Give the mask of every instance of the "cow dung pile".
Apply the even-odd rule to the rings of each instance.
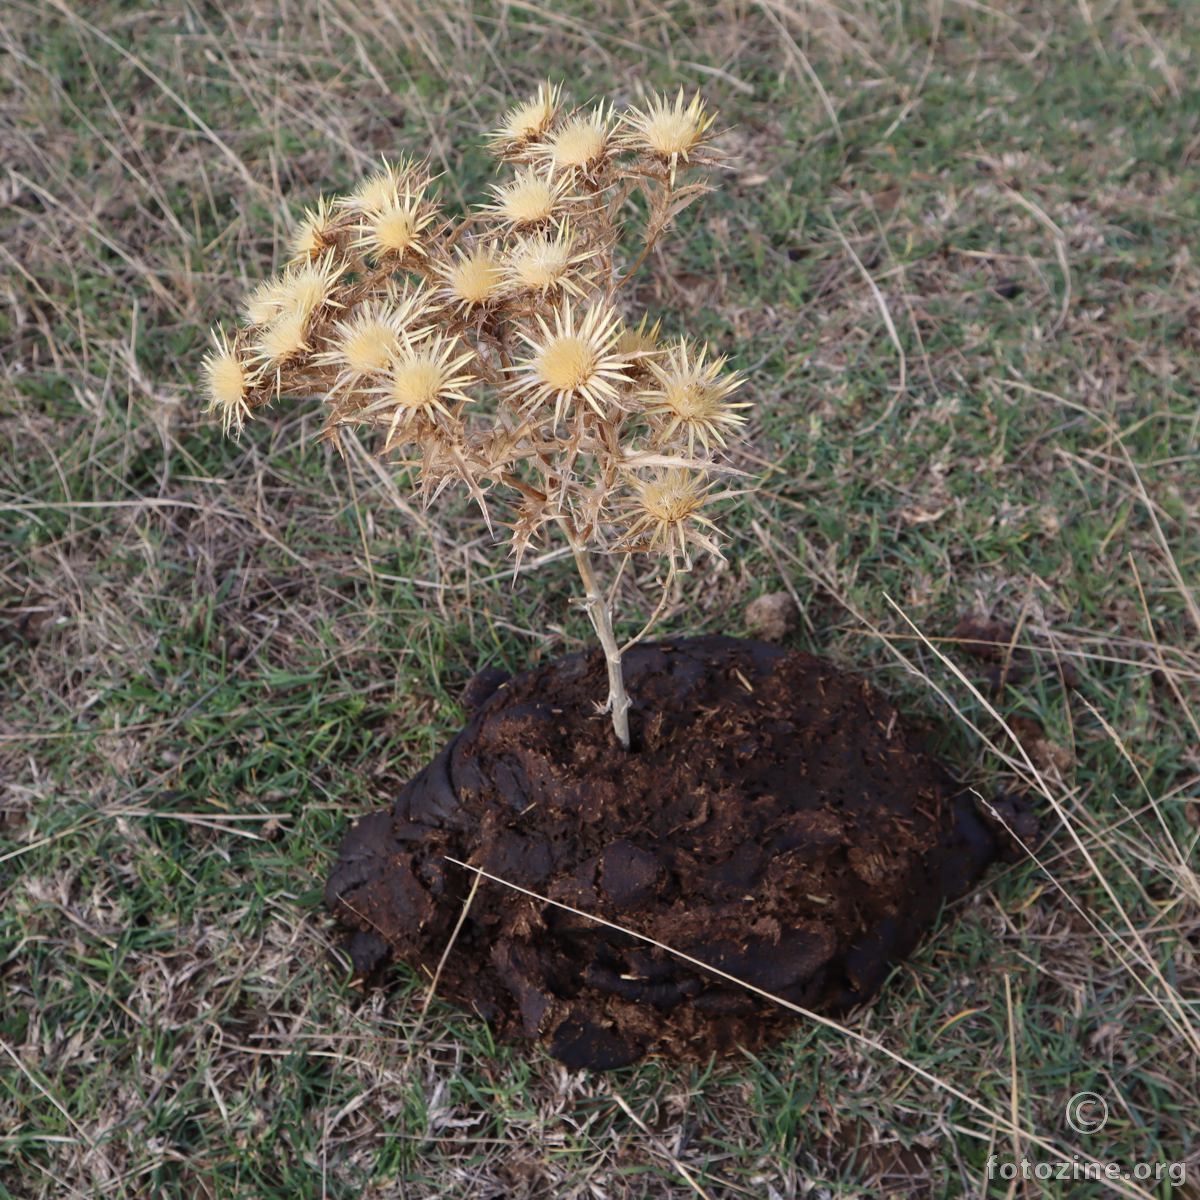
[[[437,995],[472,1009],[504,1035],[537,1039],[570,1068],[615,1069],[652,1053],[694,1058],[762,1045],[797,1019],[761,992],[834,1016],[874,996],[892,965],[911,951],[947,901],[966,892],[997,852],[996,839],[963,788],[929,754],[893,707],[861,679],[819,658],[754,641],[705,636],[641,645],[625,655],[634,747],[623,751],[594,702],[608,691],[599,652],[567,656],[510,679],[493,673],[474,680],[469,722],[386,810],[365,816],[348,833],[325,893],[359,977],[377,983],[397,960],[431,977],[441,960],[476,879],[466,862],[506,883],[482,878],[438,979]]]

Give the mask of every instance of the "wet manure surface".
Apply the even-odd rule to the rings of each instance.
[[[625,656],[635,748],[623,752],[594,702],[607,691],[600,654],[566,656],[515,678],[477,676],[470,722],[385,810],[364,817],[348,832],[325,893],[359,977],[379,983],[394,960],[432,976],[461,914],[475,875],[447,860],[458,859],[567,907],[548,904],[486,879],[481,882],[438,981],[438,995],[475,1010],[503,1035],[539,1039],[567,1066],[609,1070],[656,1052],[692,1058],[761,1045],[797,1019],[783,1007],[665,950],[579,914],[594,914],[795,1004],[829,1014],[840,1014],[875,995],[892,964],[910,952],[948,899],[966,892],[997,852],[996,840],[964,790],[927,754],[894,709],[862,680],[818,658],[753,641],[708,636],[639,646]]]

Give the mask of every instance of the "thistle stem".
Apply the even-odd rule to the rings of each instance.
[[[657,237],[652,238],[648,237],[639,255],[631,267],[622,275],[617,284],[617,288],[623,287],[645,262],[657,242]]]
[[[621,277],[616,285],[618,289],[624,286],[632,278],[645,262],[665,231],[665,224],[655,230],[653,220],[647,228],[645,241],[642,250],[633,264]],[[664,186],[661,196],[661,201],[656,198],[653,201],[656,211],[661,207],[661,212],[665,213],[669,205],[674,189],[674,171],[668,183]]]
[[[628,750],[630,746],[628,713],[630,701],[623,682],[621,650],[614,635],[609,606],[598,581],[590,556],[569,525],[564,525],[585,590],[587,610],[604,652],[607,666],[609,692],[605,708],[611,715],[613,729],[623,748]]]

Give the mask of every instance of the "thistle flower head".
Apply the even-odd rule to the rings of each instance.
[[[284,315],[296,316],[302,324],[325,305],[335,306],[334,295],[335,289],[346,268],[331,252],[318,259],[309,260],[289,267],[280,275],[260,285],[251,292],[244,302],[244,312],[252,325],[268,325]]]
[[[339,325],[335,341],[336,353],[347,369],[356,375],[363,375],[384,370],[398,351],[401,331],[385,316],[367,309],[356,313],[350,322]]]
[[[328,340],[328,348],[313,359],[317,364],[334,366],[340,373],[331,390],[338,390],[385,371],[400,352],[403,339],[414,340],[425,333],[424,324],[433,318],[428,297],[424,292],[414,291],[399,299],[393,294],[381,300],[363,304],[346,320],[336,322]]]
[[[282,312],[287,313],[292,312],[308,317],[324,306],[334,304],[334,289],[346,268],[344,264],[338,262],[330,252],[320,259],[311,261],[289,269],[284,276],[280,295]]]
[[[724,373],[725,357],[706,362],[708,346],[701,346],[698,350],[685,339],[680,339],[668,348],[661,360],[648,362],[654,384],[640,395],[646,412],[658,424],[662,442],[672,440],[678,432],[686,433],[688,454],[694,456],[697,439],[707,452],[714,441],[721,446],[725,446],[725,433],[744,423],[744,404],[728,402],[728,398],[745,380],[735,373]]]
[[[713,522],[700,511],[713,499],[710,493],[711,482],[704,473],[684,468],[658,468],[647,478],[634,477],[631,481],[633,493],[633,506],[624,541],[629,548],[662,553],[669,558],[672,569],[691,570],[689,546],[695,546],[721,559],[720,550],[712,536],[705,531],[714,529]]]
[[[617,350],[623,354],[645,358],[659,352],[659,336],[661,332],[661,320],[655,320],[653,324],[648,324],[649,317],[644,314],[637,326],[624,326],[618,339]]]
[[[388,424],[385,450],[409,439],[417,433],[427,433],[436,423],[438,416],[452,418],[451,405],[465,404],[472,399],[466,388],[475,382],[474,374],[461,369],[475,357],[472,351],[455,354],[462,347],[456,338],[437,334],[421,341],[414,341],[402,334],[398,352],[393,356],[383,382],[373,393],[377,398],[363,410],[362,416],[374,424]]]
[[[287,311],[281,313],[260,330],[251,344],[254,357],[261,366],[278,370],[286,364],[293,362],[310,350],[307,334],[308,317],[298,311]]]
[[[505,268],[496,249],[490,244],[480,243],[469,249],[456,251],[453,259],[435,264],[435,268],[442,281],[438,294],[461,312],[500,300],[505,291]]]
[[[306,210],[291,239],[292,263],[301,263],[320,258],[337,248],[340,230],[332,209],[332,205],[326,197],[320,197],[315,207]]]
[[[208,396],[207,411],[219,413],[225,435],[239,434],[250,414],[247,398],[253,385],[253,376],[240,356],[236,347],[221,330],[213,330],[214,348],[206,355],[202,365]]]
[[[619,407],[620,387],[628,382],[627,361],[615,351],[621,320],[611,307],[600,305],[590,308],[578,321],[570,302],[564,300],[554,315],[554,329],[539,315],[537,332],[518,334],[528,347],[527,354],[513,365],[514,378],[509,385],[510,392],[530,410],[553,398],[555,404],[554,423],[558,424],[571,404],[582,402],[603,418]]]
[[[365,213],[355,246],[379,260],[391,259],[400,260],[413,256],[424,256],[426,252],[424,233],[438,213],[421,191],[407,191],[385,205]]]
[[[606,162],[614,148],[611,113],[602,103],[589,113],[577,113],[550,132],[539,156],[549,162],[555,172],[568,172],[572,174],[590,174]]]
[[[351,192],[336,201],[337,206],[353,213],[370,216],[390,209],[405,197],[422,193],[429,186],[429,178],[424,168],[410,158],[402,157],[393,164],[384,158],[380,168],[365,179]]]
[[[283,276],[277,276],[259,283],[244,299],[242,305],[243,312],[250,325],[265,325],[280,313],[284,305],[286,290]]]
[[[522,230],[546,224],[561,215],[564,197],[568,189],[568,180],[555,179],[549,174],[530,167],[517,172],[513,180],[505,184],[492,186],[494,201],[486,211],[495,215],[512,228]]]
[[[518,152],[542,137],[554,121],[559,109],[561,86],[542,83],[533,97],[509,110],[498,128],[493,132],[490,142],[493,151],[506,155]]]
[[[540,295],[561,292],[582,296],[591,282],[591,274],[584,266],[592,256],[587,249],[576,249],[574,234],[565,221],[558,229],[520,238],[510,251],[505,267],[505,279],[515,293],[534,293]]]
[[[428,351],[410,351],[397,359],[392,367],[389,392],[389,399],[398,410],[411,411],[430,411],[435,409],[448,415],[445,405],[447,381],[447,373],[443,365]]]
[[[669,166],[673,178],[679,161],[686,163],[703,141],[715,118],[708,112],[698,92],[685,107],[684,93],[681,87],[673,103],[665,96],[654,97],[644,109],[629,109],[621,118],[628,131],[627,141],[631,146]]]

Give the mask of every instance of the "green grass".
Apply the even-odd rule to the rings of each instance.
[[[987,1156],[1177,1162],[1199,1160],[1200,901],[1194,849],[1200,820],[1200,698],[1197,268],[1200,35],[1188,2],[742,4],[398,7],[366,0],[291,7],[8,3],[0,21],[0,188],[0,1196],[376,1197],[1100,1195],[1109,1184],[987,1181]],[[391,798],[461,722],[460,688],[482,664],[516,669],[587,643],[567,561],[546,560],[514,587],[468,505],[399,512],[377,474],[315,445],[319,413],[289,404],[226,443],[202,414],[195,383],[208,331],[276,261],[291,211],[355,180],[379,155],[428,150],[473,195],[487,182],[479,138],[508,102],[550,75],[579,97],[696,83],[722,112],[733,169],[640,282],[638,301],[717,343],[750,373],[755,410],[747,459],[762,485],[727,511],[728,564],[700,564],[667,614],[665,632],[729,631],[757,593],[794,588],[804,616],[792,641],[867,674],[927,726],[946,758],[982,792],[1040,791],[1048,844],[966,898],[847,1032],[808,1023],[760,1058],[692,1066],[653,1061],[608,1077],[573,1077],[530,1048],[495,1044],[483,1023],[434,1001],[413,978],[388,995],[359,995],[332,961],[320,890],[347,821]],[[951,638],[967,611],[1013,622],[1033,670],[996,693]],[[1074,1134],[1062,1118],[1067,1097],[1090,1089],[1113,1109],[1102,1134]],[[620,598],[630,632],[654,604],[653,577],[628,578]],[[999,724],[1014,716],[1041,727],[1026,762]],[[1079,686],[1063,688],[1054,662],[1070,662]]]

